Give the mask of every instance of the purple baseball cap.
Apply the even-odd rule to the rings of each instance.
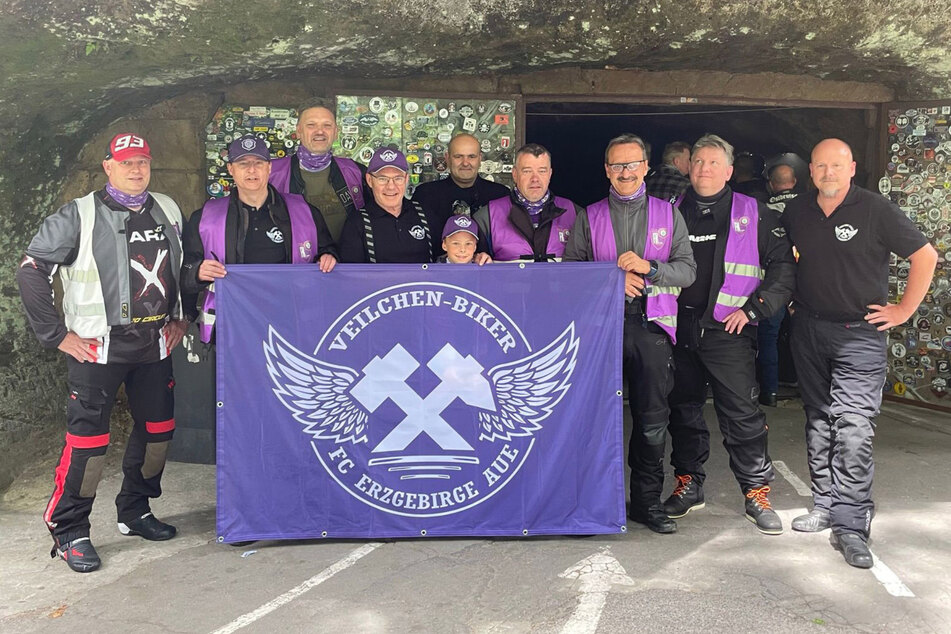
[[[408,174],[408,163],[404,154],[398,150],[387,147],[379,147],[373,154],[368,164],[367,171],[372,174],[386,167],[392,167]]]
[[[271,161],[270,152],[265,141],[251,134],[247,134],[235,140],[228,146],[228,162],[234,162],[248,155],[254,155],[266,161]]]
[[[442,235],[443,240],[456,233],[461,231],[466,232],[478,240],[478,231],[476,222],[471,217],[464,215],[455,215],[450,217],[445,226]]]

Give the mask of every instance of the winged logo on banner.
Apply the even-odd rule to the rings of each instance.
[[[533,435],[541,427],[540,423],[548,417],[570,387],[570,380],[576,365],[579,340],[574,333],[573,321],[561,335],[546,347],[524,358],[495,366],[488,373],[497,405],[496,413],[481,411],[478,416],[481,424],[480,440],[509,440],[513,437]]]
[[[296,349],[283,338],[271,327],[269,331],[269,339],[264,345],[268,371],[275,386],[274,393],[293,415],[296,420],[305,426],[304,431],[317,439],[356,443],[366,442],[368,414],[349,394],[350,387],[359,377],[359,373],[350,368],[321,361]]]
[[[274,384],[273,392],[299,423],[305,426],[304,431],[317,439],[356,443],[367,442],[369,412],[351,392],[361,376],[361,371],[320,360],[295,348],[270,327],[268,340],[263,344],[269,374]],[[492,442],[533,435],[571,387],[570,381],[576,367],[579,342],[572,322],[559,336],[544,348],[523,358],[497,365],[487,372],[495,409],[478,408],[480,440]],[[478,378],[485,381],[480,372]]]

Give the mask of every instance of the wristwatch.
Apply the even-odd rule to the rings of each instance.
[[[646,275],[647,278],[650,279],[654,277],[658,271],[658,266],[656,260],[648,260],[650,268]]]

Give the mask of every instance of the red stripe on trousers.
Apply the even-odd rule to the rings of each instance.
[[[145,425],[147,434],[159,434],[171,431],[175,429],[175,420],[174,418],[164,421],[152,422],[146,421]]]
[[[86,437],[66,433],[66,444],[54,474],[54,490],[44,515],[44,521],[49,524],[54,510],[63,495],[66,477],[70,468],[73,449],[86,449],[104,446],[109,444],[109,434]]]

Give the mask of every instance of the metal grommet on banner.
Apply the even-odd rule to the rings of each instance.
[[[421,529],[420,531],[420,535],[425,537],[427,534],[427,533],[426,529]]]
[[[218,401],[216,404],[216,405],[218,408],[222,408],[223,407],[223,403],[222,401]]]
[[[422,264],[422,268],[423,270],[427,270],[428,268],[428,264]]]
[[[219,543],[223,543],[224,541],[224,537],[222,536],[218,536],[216,540]]]
[[[520,269],[524,269],[525,267],[525,263],[519,263],[519,265],[518,265]]]
[[[620,532],[622,533],[626,533],[627,531],[627,527],[626,525],[622,525],[621,527],[620,525]]]
[[[327,531],[322,531],[321,533],[321,537],[326,538],[328,535]]]
[[[528,529],[523,529],[522,532],[523,536],[528,536],[529,532]]]
[[[616,393],[616,395],[620,397],[623,396],[623,392],[622,390],[618,390]]]

